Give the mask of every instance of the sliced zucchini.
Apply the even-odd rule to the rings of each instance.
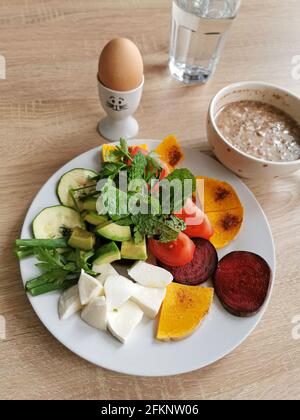
[[[85,227],[80,215],[77,211],[71,208],[63,206],[53,206],[45,209],[39,213],[36,217],[33,222],[33,234],[36,239],[52,239],[61,238],[62,234],[61,229],[63,228],[72,229],[76,227]]]
[[[96,183],[90,179],[94,177],[98,174],[92,170],[84,169],[75,169],[68,172],[62,176],[59,182],[57,189],[57,194],[60,201],[62,205],[74,208],[78,208],[79,210],[83,210],[83,204],[78,199],[74,201],[74,197],[71,193],[71,190],[87,187]],[[94,186],[89,189],[82,190],[83,193],[89,193],[93,190],[94,192],[95,190]],[[80,195],[80,191],[77,191],[77,196]]]
[[[107,239],[114,241],[120,242],[127,241],[131,240],[131,231],[129,226],[122,226],[118,225],[115,223],[111,223],[103,226],[101,224],[100,226],[96,228],[95,233]]]

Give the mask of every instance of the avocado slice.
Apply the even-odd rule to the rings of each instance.
[[[96,234],[105,238],[113,241],[122,242],[131,240],[131,231],[129,226],[121,226],[115,223],[111,223],[106,225],[97,227],[95,231]]]
[[[75,227],[72,232],[72,233],[68,242],[68,244],[70,247],[86,251],[92,250],[95,244],[95,236],[94,234],[83,229],[78,227]]]
[[[96,211],[96,205],[98,198],[99,197],[88,197],[82,204],[82,206],[83,210],[94,211]]]
[[[146,240],[144,237],[144,239],[141,243],[136,244],[133,239],[129,241],[122,242],[121,252],[121,256],[123,259],[134,260],[139,260],[146,261],[148,257],[147,253]]]
[[[93,264],[96,265],[109,264],[115,261],[120,260],[121,260],[121,254],[119,249],[115,243],[116,242],[111,242],[104,245],[100,248],[98,250],[96,253],[95,258],[93,261]]]
[[[85,213],[84,220],[87,222],[93,225],[98,226],[108,221],[108,217],[104,215],[98,215],[97,212],[93,211],[89,211],[86,215]]]

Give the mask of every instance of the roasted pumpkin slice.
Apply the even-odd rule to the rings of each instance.
[[[228,245],[232,241],[236,238],[241,228],[243,221],[244,212],[242,207],[240,207],[235,209],[215,212],[206,213],[212,225],[214,230],[214,234],[210,240],[216,249],[220,249]]]
[[[163,140],[163,141],[157,148],[155,151],[163,162],[166,163],[171,171],[175,169],[184,159],[184,154],[182,149],[175,136],[171,135],[167,137]]]
[[[158,324],[157,339],[162,341],[179,340],[183,339],[191,335],[202,322],[209,312],[213,301],[214,290],[209,288],[190,286],[175,283],[171,283],[167,288],[167,294],[162,306]]]
[[[103,161],[104,163],[108,161],[110,153],[116,150],[116,146],[113,146],[108,144],[104,144],[102,148],[102,155]],[[148,147],[147,144],[143,144],[138,146],[140,147],[140,148],[146,151],[148,151]],[[131,148],[133,147],[129,147],[129,149]]]
[[[242,207],[240,200],[236,192],[232,186],[225,182],[210,178],[198,176],[197,179],[204,180],[204,213],[212,212],[229,210],[237,208]]]

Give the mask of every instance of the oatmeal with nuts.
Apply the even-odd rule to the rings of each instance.
[[[286,113],[271,105],[257,101],[239,101],[227,105],[221,109],[217,116],[216,121],[219,129],[225,138],[235,147],[244,152],[257,158],[275,162],[294,161],[300,159],[300,127],[295,120]]]

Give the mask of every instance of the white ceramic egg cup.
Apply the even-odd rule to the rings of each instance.
[[[123,138],[130,139],[136,137],[139,131],[139,126],[137,121],[132,115],[136,112],[141,100],[144,84],[144,76],[142,82],[139,87],[133,90],[124,92],[111,90],[102,84],[97,77],[100,102],[108,116],[99,122],[98,129],[99,133],[105,138],[110,141],[119,141],[121,137]]]

